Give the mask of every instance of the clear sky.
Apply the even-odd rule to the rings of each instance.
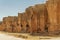
[[[24,12],[24,10],[28,7],[32,5],[43,3],[47,0],[0,0],[0,19],[1,21],[3,17],[8,16],[17,16],[18,14],[18,12]]]

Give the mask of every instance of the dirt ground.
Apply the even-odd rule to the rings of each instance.
[[[4,32],[0,32],[0,33],[5,34],[11,36],[17,37],[18,38],[22,38],[26,40],[60,40],[60,36],[34,36],[30,35],[27,33],[12,33]]]

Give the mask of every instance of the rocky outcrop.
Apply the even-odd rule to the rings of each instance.
[[[10,32],[17,32],[17,26],[18,28],[17,23],[17,17],[15,16],[7,16],[9,17],[4,17],[3,20],[3,24],[1,25],[5,25],[4,28],[5,26],[5,31]]]
[[[0,23],[0,31],[5,31],[5,23],[4,25],[1,21]]]
[[[38,4],[34,6],[29,6],[31,7],[26,8],[25,12],[21,13],[18,13],[18,16],[12,16],[4,17],[2,23],[0,25],[0,30],[2,31],[13,32],[17,32],[30,33],[41,33],[45,34],[46,33],[50,34],[53,33],[53,34],[58,33],[60,32],[60,26],[59,28],[60,24],[60,2],[59,4],[60,1],[58,0],[49,0],[44,4]]]
[[[36,8],[37,8],[37,20],[39,21],[37,22],[38,31],[40,31],[40,32],[46,32],[45,28],[47,23],[48,15],[47,14],[49,14],[47,13],[47,9],[45,4],[38,4],[38,5],[35,5]],[[48,28],[48,27],[47,27]],[[48,29],[47,30],[48,30]]]
[[[59,31],[60,30],[59,25],[60,22],[59,21],[60,17],[59,16],[60,12],[58,12],[59,10],[59,0],[48,0],[46,4],[47,9],[48,13],[49,23],[49,30],[48,31],[52,33],[55,33]]]

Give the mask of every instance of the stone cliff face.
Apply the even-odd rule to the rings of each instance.
[[[40,28],[40,32],[46,32],[45,28],[46,26],[48,16],[47,13],[47,9],[45,4],[39,4],[41,5],[36,5],[37,11],[38,9],[37,15],[37,19],[38,21],[37,24],[38,22],[37,26],[39,30]],[[48,30],[48,29],[47,28],[47,30]]]
[[[16,27],[18,27],[17,24],[17,17],[16,16],[12,17],[14,16],[7,16],[9,17],[5,17],[3,18],[3,22],[2,26],[5,27],[4,31],[12,32],[16,32],[14,31],[18,32],[17,31]],[[14,29],[14,30],[13,31],[13,29]]]
[[[27,8],[26,9],[24,13],[18,13],[18,14],[17,18],[16,16],[12,16],[4,17],[2,23],[0,25],[0,30],[2,31],[13,32],[17,32],[30,33],[45,33],[43,34],[47,33],[51,34],[52,32],[52,34],[59,33],[60,31],[60,26],[59,28],[60,24],[60,2],[59,4],[60,1],[58,0],[49,0],[44,4],[38,4],[34,6],[31,6]]]
[[[49,23],[49,30],[48,31],[52,33],[53,32],[54,33],[60,30],[59,25],[60,21],[59,23],[60,16],[59,18],[60,11],[58,14],[59,8],[59,0],[49,0],[48,2],[47,0],[47,4],[46,2],[47,6],[46,4],[48,13]]]

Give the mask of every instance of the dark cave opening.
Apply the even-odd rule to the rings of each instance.
[[[26,27],[26,31],[27,33],[29,29],[29,25],[27,23]]]
[[[22,23],[21,26],[22,27],[23,27]]]
[[[49,27],[45,26],[45,32],[48,32],[48,28]]]

